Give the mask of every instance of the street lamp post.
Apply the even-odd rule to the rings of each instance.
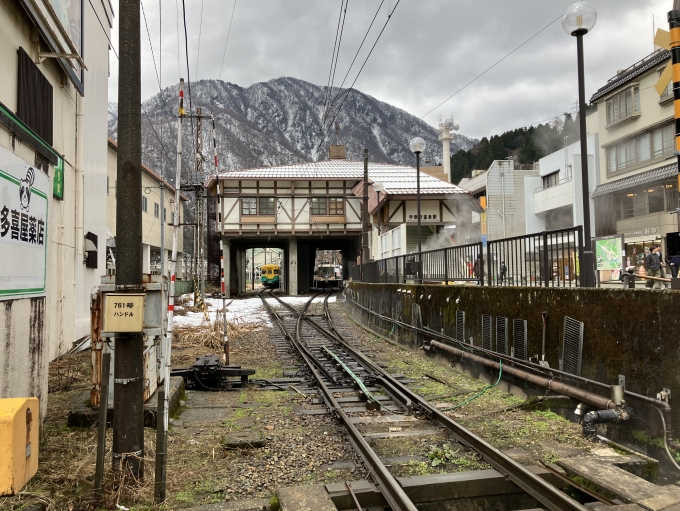
[[[583,36],[593,29],[597,18],[596,10],[590,3],[583,1],[572,4],[566,11],[562,21],[563,28],[569,34],[576,37],[577,41],[578,80],[579,96],[579,111],[581,158],[582,187],[584,248],[582,259],[580,264],[581,278],[581,286],[586,287],[595,287],[594,264],[594,256],[591,245],[590,204],[587,143],[585,90],[584,75]]]
[[[384,186],[382,182],[373,182],[373,188],[377,195],[377,206],[378,228],[378,236],[382,235],[381,234],[381,214],[380,193],[384,190]]]
[[[411,140],[410,145],[411,151],[415,153],[416,157],[417,175],[417,227],[418,249],[418,270],[417,275],[419,283],[422,283],[422,257],[421,234],[421,209],[420,186],[420,154],[424,151],[426,144],[424,140],[420,137],[416,137]]]

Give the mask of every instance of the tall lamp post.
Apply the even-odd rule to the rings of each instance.
[[[579,106],[582,186],[584,249],[582,259],[580,263],[581,281],[582,287],[595,287],[594,258],[591,243],[590,206],[587,143],[585,90],[584,75],[583,36],[594,28],[597,17],[596,9],[588,2],[582,1],[573,4],[568,8],[563,17],[562,24],[564,29],[568,34],[576,37],[577,43]]]
[[[380,212],[381,214],[380,193],[384,190],[384,186],[382,182],[373,182],[373,189],[377,195],[377,206],[378,228],[378,236],[382,235],[381,234],[381,217]]]
[[[411,140],[410,145],[411,151],[415,153],[416,157],[417,177],[417,227],[418,249],[418,270],[417,275],[419,283],[422,283],[422,257],[421,234],[421,208],[420,185],[420,154],[424,151],[426,144],[424,140],[420,137],[416,137]]]

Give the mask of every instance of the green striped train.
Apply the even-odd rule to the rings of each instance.
[[[276,264],[266,264],[261,266],[260,270],[261,280],[263,286],[268,287],[279,287],[280,279],[280,265]]]

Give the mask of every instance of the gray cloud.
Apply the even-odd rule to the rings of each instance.
[[[570,0],[401,0],[392,18],[356,85],[359,90],[420,116],[564,12]],[[564,32],[558,20],[532,41],[424,119],[434,126],[438,115],[453,114],[465,135],[479,138],[552,117],[570,109],[577,98],[575,40]],[[283,76],[291,76],[324,86],[327,82],[340,0],[238,0],[221,79],[243,86]],[[652,20],[667,30],[666,13],[672,6],[671,0],[591,0],[599,12],[597,26],[586,38],[586,92],[589,96],[620,69],[629,66],[652,51]],[[203,0],[200,59],[197,65],[201,0],[186,0],[191,79],[218,78],[233,0]],[[186,78],[181,0],[162,2],[162,87],[176,83],[180,75]],[[341,82],[380,0],[351,0],[349,4],[335,82]],[[159,92],[145,30],[142,26],[143,99]],[[157,63],[159,59],[159,3],[143,0]],[[346,85],[350,83],[387,17],[388,4],[393,7],[397,0],[386,0]],[[109,100],[117,101],[118,67],[112,54]],[[117,18],[112,39],[118,49]],[[179,56],[177,11],[179,15]]]

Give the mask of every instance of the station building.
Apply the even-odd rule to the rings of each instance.
[[[217,197],[216,228],[222,244],[226,285],[231,296],[246,292],[246,253],[249,249],[266,247],[283,249],[280,286],[290,294],[306,292],[313,286],[313,269],[316,250],[341,250],[343,255],[343,275],[349,275],[349,266],[358,262],[361,250],[364,162],[345,160],[343,146],[331,146],[331,155],[337,156],[326,161],[228,171],[211,176],[205,186]],[[409,253],[417,250],[416,224],[417,220],[416,169],[409,166],[368,162],[369,259]],[[423,249],[449,246],[455,242],[444,231],[445,226],[469,226],[472,212],[479,208],[468,192],[457,186],[421,172],[421,214]],[[377,195],[372,186],[375,181],[383,184],[379,209]],[[395,239],[392,246],[378,238],[378,227],[384,240]],[[398,229],[399,235],[391,235]]]

